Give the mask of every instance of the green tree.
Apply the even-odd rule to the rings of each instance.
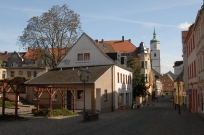
[[[45,64],[51,68],[54,68],[61,60],[64,56],[65,53],[62,54],[63,51],[67,52],[69,47],[70,47],[74,44],[81,34],[81,27],[80,16],[72,10],[66,5],[61,6],[55,5],[49,11],[44,13],[40,16],[35,16],[30,19],[27,26],[24,30],[22,36],[19,36],[18,42],[22,48],[28,48],[35,50],[39,52],[40,50],[40,54],[36,54],[40,57],[41,57]]]
[[[0,59],[0,68],[3,67],[3,63]]]
[[[136,63],[137,63],[135,58],[131,57],[128,57],[127,62],[127,67],[129,67],[133,69],[133,79],[132,77],[133,81],[132,79],[133,89],[133,97],[145,96],[149,94],[147,90],[148,90],[148,87],[146,86],[145,79],[142,75],[141,72],[141,67],[137,66],[136,67]]]

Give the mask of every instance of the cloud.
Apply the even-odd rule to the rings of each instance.
[[[123,22],[131,23],[140,24],[146,27],[151,27],[151,28],[155,26],[155,27],[159,28],[157,27],[164,27],[177,28],[177,26],[175,25],[167,24],[163,24],[152,22],[139,21],[135,20],[127,19],[114,16],[101,16],[103,15],[97,16],[99,15],[86,14],[82,13],[81,15],[84,17],[88,17],[96,20],[109,20]]]
[[[185,23],[180,23],[178,27],[179,28],[183,30],[188,30],[188,29],[191,24],[187,22],[183,22]]]

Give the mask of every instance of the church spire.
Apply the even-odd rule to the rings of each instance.
[[[159,42],[160,41],[156,39],[156,37],[155,26],[154,26],[153,39],[149,42],[151,43],[155,42]]]
[[[155,26],[154,27],[153,39],[157,38],[156,37]]]

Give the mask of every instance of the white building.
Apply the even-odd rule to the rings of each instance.
[[[154,28],[153,38],[150,42],[150,55],[152,64],[152,68],[160,74],[161,74],[161,70],[160,59],[160,44],[159,40],[156,39],[156,33]]]

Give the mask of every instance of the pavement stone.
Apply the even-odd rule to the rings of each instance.
[[[178,110],[179,109],[175,110],[169,96],[165,96],[164,98],[159,98],[158,103],[154,101],[150,103],[150,105],[139,108],[132,109],[113,112],[100,114],[99,120],[87,122],[82,121],[83,117],[82,115],[66,117],[57,117],[51,118],[33,117],[26,114],[26,108],[21,109],[25,114],[22,113],[22,116],[26,117],[29,119],[26,121],[4,122],[0,122],[0,135],[34,135],[42,135],[46,134],[53,135],[65,135],[69,134],[78,135],[130,135],[134,134],[139,135],[200,135],[204,134],[204,118],[198,115],[193,114],[187,110],[185,106],[181,106],[181,114],[178,114]]]

